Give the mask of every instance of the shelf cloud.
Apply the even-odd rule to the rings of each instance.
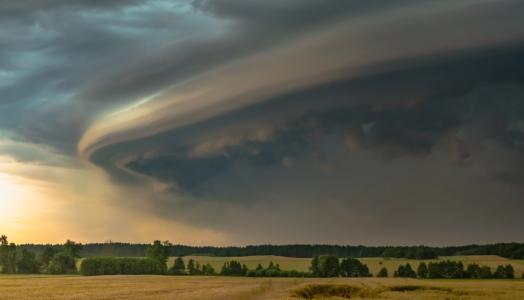
[[[382,2],[349,0],[234,1],[224,0],[164,1],[70,1],[48,0],[44,1],[2,1],[0,13],[0,152],[21,163],[82,170],[95,175],[117,191],[105,202],[161,220],[189,226],[223,235],[224,242],[258,243],[269,242],[309,242],[385,244],[481,242],[518,238],[521,221],[524,168],[524,35],[522,24],[524,3],[515,0],[399,1]],[[428,225],[442,220],[448,220],[437,229]]]

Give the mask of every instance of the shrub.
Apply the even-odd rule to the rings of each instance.
[[[359,297],[363,290],[359,287],[346,285],[324,284],[312,284],[299,289],[294,291],[294,296],[306,299],[326,298],[337,297],[344,298],[348,298]]]

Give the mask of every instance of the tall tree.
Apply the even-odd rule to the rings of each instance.
[[[45,248],[40,255],[40,264],[43,268],[46,271],[49,265],[49,264],[53,257],[58,251],[57,249],[48,246],[48,247]]]
[[[311,268],[312,272],[313,270],[313,275],[319,277],[338,277],[340,270],[339,260],[336,256],[328,255],[324,255],[313,258]]]
[[[417,269],[417,276],[420,278],[427,278],[428,276],[428,269],[427,265],[423,262],[421,263],[420,263]]]
[[[170,248],[171,244],[167,241],[162,242],[158,240],[155,240],[152,245],[149,246],[146,250],[146,256],[149,258],[154,259],[164,264],[166,264],[168,258],[170,253]]]
[[[185,270],[186,268],[182,257],[177,257],[175,260],[170,272],[171,273],[175,275],[183,275],[185,274]]]
[[[67,240],[63,246],[64,252],[69,255],[75,258],[79,258],[80,256],[80,251],[82,248],[82,244],[78,243],[75,242],[71,240]]]
[[[197,275],[199,270],[196,267],[195,261],[192,259],[191,258],[188,262],[187,266],[188,274],[191,275]]]
[[[3,235],[0,238],[0,265],[2,268],[2,273],[10,273],[8,274],[16,273],[17,269],[16,265],[17,257],[17,253],[16,244],[8,242],[7,236]]]

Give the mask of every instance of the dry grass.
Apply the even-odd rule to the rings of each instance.
[[[91,299],[160,299],[229,299],[233,300],[262,299],[280,300],[285,299],[299,299],[300,291],[313,291],[309,296],[323,296],[323,299],[346,299],[344,298],[330,298],[329,294],[334,295],[339,292],[354,299],[476,299],[524,299],[524,280],[432,280],[363,278],[309,279],[276,278],[272,279],[258,278],[214,277],[137,276],[108,276],[92,277],[70,276],[0,276],[0,299],[36,299],[40,300],[57,299],[74,299],[78,300]],[[318,295],[314,291],[320,291]]]

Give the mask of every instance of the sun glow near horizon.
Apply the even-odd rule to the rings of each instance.
[[[30,213],[25,208],[28,202],[32,197],[36,197],[34,191],[29,187],[22,184],[14,177],[5,173],[0,173],[0,226],[2,229],[2,233],[6,233],[18,231],[20,220],[24,218],[24,215]]]

